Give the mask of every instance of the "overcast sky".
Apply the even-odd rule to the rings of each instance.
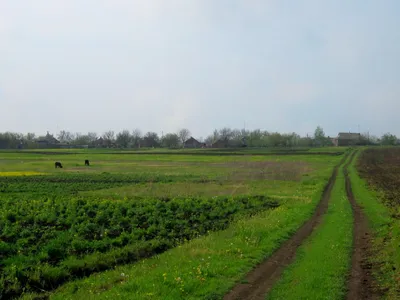
[[[320,124],[329,136],[341,131],[367,131],[379,135],[388,131],[400,136],[400,0],[198,0],[106,0],[0,0],[0,131],[54,133],[63,129],[78,132],[132,129],[139,128],[143,131],[172,132],[184,127],[189,128],[195,137],[206,136],[215,128],[228,127],[236,128],[259,129],[284,132],[311,133]]]

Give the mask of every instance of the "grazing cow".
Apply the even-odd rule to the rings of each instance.
[[[59,162],[55,162],[55,168],[63,168],[62,164]]]
[[[90,164],[89,165],[89,160],[85,160],[85,166],[89,166]]]

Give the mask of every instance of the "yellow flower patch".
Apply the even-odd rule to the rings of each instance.
[[[29,176],[40,175],[44,175],[45,173],[36,172],[32,171],[24,171],[22,172],[0,172],[0,176]]]

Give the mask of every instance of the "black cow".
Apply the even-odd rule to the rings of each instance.
[[[55,162],[55,168],[63,168],[62,164],[59,162]]]
[[[85,166],[89,166],[90,164],[89,165],[89,160],[85,160]]]

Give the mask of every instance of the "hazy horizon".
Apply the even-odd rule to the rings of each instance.
[[[399,102],[400,96],[400,17],[400,2],[394,0],[380,1],[309,0],[299,1],[278,0],[217,1],[151,0],[143,1],[43,1],[4,0],[0,4],[0,104],[3,114],[0,120],[0,132],[9,131],[45,135],[47,131],[55,135],[61,130],[83,133],[140,129],[144,132],[175,132],[184,127],[189,129],[194,137],[205,137],[217,129],[225,127],[235,128],[260,129],[284,133],[295,132],[301,135],[312,134],[319,124],[327,135],[334,136],[339,132],[367,132],[379,136],[387,132],[400,136]]]

